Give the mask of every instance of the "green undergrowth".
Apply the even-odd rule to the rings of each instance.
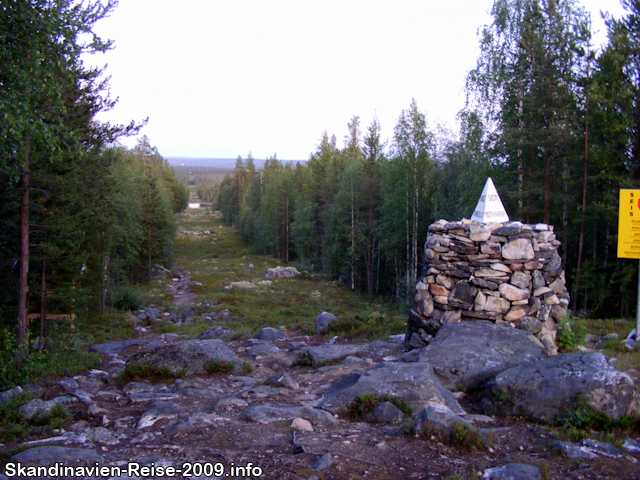
[[[196,296],[195,305],[215,304],[215,312],[226,308],[232,312],[228,322],[215,322],[229,327],[244,336],[251,336],[264,327],[269,326],[306,335],[314,334],[314,318],[324,311],[328,311],[339,317],[340,321],[326,334],[367,341],[386,337],[392,334],[405,333],[406,313],[405,308],[354,292],[316,272],[301,270],[301,277],[267,280],[264,276],[266,269],[278,266],[286,266],[285,262],[275,257],[255,254],[235,230],[206,211],[191,211],[178,217],[178,228],[190,230],[212,232],[204,236],[181,237],[176,240],[176,259],[179,267],[191,273],[192,291]],[[229,288],[233,282],[243,282],[253,288]]]
[[[617,437],[626,435],[630,433],[640,434],[640,417],[634,416],[625,416],[615,420],[608,417],[603,413],[597,411],[587,404],[584,400],[580,400],[577,404],[576,408],[562,415],[555,420],[555,425],[560,428],[564,436],[575,442],[598,435],[602,436],[607,441],[614,442]]]
[[[36,397],[31,392],[23,392],[14,396],[8,401],[0,406],[0,443],[6,443],[19,441],[32,436],[47,435],[51,435],[53,429],[59,429],[64,427],[71,416],[63,404],[56,404],[48,413],[39,415],[35,418],[29,420],[23,417],[20,413],[20,407]]]
[[[134,381],[147,380],[153,383],[169,380],[173,380],[184,377],[185,371],[181,370],[176,372],[172,371],[168,366],[157,366],[149,364],[144,364],[133,362],[127,364],[123,372],[119,375],[118,380],[126,383]]]
[[[365,393],[359,393],[348,408],[347,414],[349,418],[355,421],[363,420],[377,408],[382,402],[389,402],[395,405],[405,416],[409,417],[413,414],[413,409],[404,399],[389,395],[376,395]]]
[[[217,360],[209,361],[205,366],[205,371],[210,375],[214,374],[218,374],[229,373],[233,371],[236,365],[231,361],[226,362]]]

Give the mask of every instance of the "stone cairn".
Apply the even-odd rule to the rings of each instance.
[[[452,222],[441,220],[430,226],[425,248],[425,265],[422,278],[417,284],[413,307],[410,312],[405,343],[408,349],[426,346],[443,324],[462,321],[487,320],[495,323],[528,331],[542,342],[548,355],[558,354],[555,342],[558,322],[568,315],[569,296],[558,250],[560,245],[551,226],[544,224],[531,225],[514,222],[483,224],[467,220]]]

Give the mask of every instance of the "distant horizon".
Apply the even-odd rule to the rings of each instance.
[[[171,166],[204,167],[220,168],[231,169],[235,168],[235,164],[238,158],[210,157],[182,156],[169,156],[164,157]],[[256,168],[262,168],[267,160],[268,159],[254,158],[253,159]],[[288,160],[278,159],[279,162],[284,163],[304,163],[308,160]],[[243,161],[247,159],[244,157]]]

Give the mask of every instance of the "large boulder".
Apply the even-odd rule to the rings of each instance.
[[[474,321],[447,324],[442,326],[431,343],[420,351],[418,361],[432,364],[435,374],[445,387],[451,390],[462,389],[466,391],[482,388],[488,381],[503,371],[516,366],[546,358],[544,346],[534,337],[526,331],[497,325],[487,321]]]
[[[298,355],[298,363],[303,365],[320,366],[339,362],[349,356],[357,356],[366,350],[366,347],[362,345],[342,344],[335,345],[333,344],[325,344],[315,347],[306,347],[301,350]]]
[[[536,421],[550,421],[566,412],[576,409],[582,402],[613,419],[618,419],[625,415],[640,413],[640,407],[634,383],[628,374],[616,370],[602,353],[574,353],[548,358],[537,362],[525,364],[512,368],[501,373],[487,385],[484,402],[485,407],[493,412],[507,414],[521,413]]]
[[[346,375],[339,378],[334,382],[314,406],[335,413],[347,409],[357,396],[361,394],[369,394],[380,397],[390,396],[402,399],[412,406],[416,413],[428,406],[445,406],[455,413],[465,415],[464,411],[450,391],[443,387],[434,374],[432,367],[428,364],[419,362],[406,363],[400,362],[386,362],[378,365],[363,372]]]
[[[278,266],[278,267],[266,269],[265,278],[269,279],[280,278],[294,278],[299,276],[302,274],[294,267],[284,267]]]
[[[232,362],[236,365],[242,365],[241,361],[236,355],[221,339],[205,339],[203,340],[191,340],[144,350],[129,357],[128,363],[138,363],[152,365],[158,367],[168,367],[172,373],[177,374],[181,372],[188,376],[204,374],[208,363],[215,361],[225,363]]]

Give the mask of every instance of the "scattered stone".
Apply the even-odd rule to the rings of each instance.
[[[308,432],[313,432],[314,430],[312,425],[309,421],[298,417],[293,420],[291,424],[291,428],[292,428],[299,431]]]
[[[278,421],[287,420],[292,420],[298,417],[306,419],[313,423],[320,425],[332,425],[337,423],[337,420],[327,411],[311,407],[277,407],[269,405],[258,405],[247,409],[240,413],[239,419],[254,423],[266,424]]]
[[[539,468],[532,465],[515,463],[511,463],[501,466],[485,470],[482,478],[485,480],[541,480],[542,476]]]
[[[585,439],[580,442],[580,445],[587,448],[596,454],[610,458],[616,458],[614,459],[623,458],[627,456],[620,450],[616,448],[611,444],[592,439]]]
[[[332,466],[333,462],[333,460],[332,456],[328,453],[323,455],[314,463],[314,464],[312,468],[315,470],[319,471],[324,470]]]
[[[104,464],[104,458],[94,451],[89,449],[62,447],[57,446],[42,446],[26,450],[11,457],[11,460],[15,462],[34,464],[46,466],[54,464],[58,462],[67,463],[82,463],[92,465],[96,463]]]
[[[295,381],[287,372],[275,375],[268,378],[264,381],[265,385],[268,385],[276,387],[284,387],[290,389],[296,390],[300,388],[298,382]]]
[[[290,337],[283,332],[270,327],[265,327],[258,332],[253,338],[260,340],[267,341],[290,340]]]
[[[75,397],[69,396],[62,396],[48,401],[44,401],[40,399],[34,399],[20,407],[20,412],[23,417],[29,420],[31,420],[41,415],[48,414],[56,405],[60,404],[62,405],[76,401]]]
[[[23,392],[23,389],[19,386],[17,386],[13,388],[2,392],[0,392],[0,405],[2,405],[8,402],[13,397]]]
[[[134,403],[153,401],[171,400],[175,399],[180,398],[179,394],[168,392],[137,392],[128,395],[129,400]]]
[[[317,316],[314,322],[315,330],[316,333],[323,333],[327,331],[329,326],[334,323],[338,322],[338,317],[328,312],[324,311],[319,315]]]
[[[214,408],[216,410],[228,408],[241,408],[248,407],[248,403],[244,400],[239,398],[231,397],[227,397],[229,398],[224,398],[219,400],[216,404]]]
[[[181,407],[173,402],[158,401],[158,402],[153,403],[149,409],[143,413],[138,422],[137,427],[138,430],[152,426],[158,421],[162,419],[169,419],[174,418],[181,412]]]
[[[344,344],[336,345],[325,344],[317,347],[306,347],[302,349],[298,355],[298,363],[314,366],[320,366],[337,362],[347,357],[348,356],[357,355],[363,352],[366,347],[359,345]]]
[[[628,438],[624,441],[623,448],[626,450],[633,453],[640,453],[640,442],[630,438]]]
[[[228,340],[232,339],[237,336],[237,333],[233,330],[227,327],[221,326],[212,326],[207,329],[199,335],[198,335],[197,339],[201,340],[210,339],[221,339]]]
[[[147,344],[147,340],[135,339],[130,340],[108,342],[100,344],[96,344],[92,345],[89,349],[96,352],[100,353],[104,355],[117,355],[121,354],[124,350],[132,346]]]
[[[279,266],[275,268],[268,268],[265,274],[265,278],[269,279],[282,278],[294,278],[299,276],[302,274],[294,267],[283,267]]]
[[[449,435],[454,424],[463,424],[475,429],[466,421],[461,417],[450,410],[448,407],[440,405],[441,406],[429,406],[421,410],[416,417],[414,425],[417,434],[424,434],[429,431],[434,430]]]
[[[87,434],[87,441],[96,443],[102,445],[116,445],[120,443],[118,439],[114,437],[110,431],[103,427],[98,427]]]
[[[381,403],[374,409],[372,417],[372,423],[389,424],[394,424],[399,423],[403,420],[404,416],[403,412],[399,409],[391,402],[386,401]]]

